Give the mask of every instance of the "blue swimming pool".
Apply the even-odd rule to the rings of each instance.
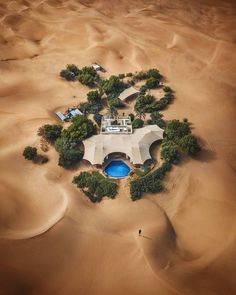
[[[120,160],[113,160],[106,166],[104,170],[107,175],[108,176],[116,178],[123,178],[129,175],[131,169],[124,161]]]

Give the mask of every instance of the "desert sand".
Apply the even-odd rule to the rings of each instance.
[[[0,294],[69,295],[153,295],[231,295],[236,294],[235,274],[236,270],[236,178],[235,102],[236,78],[236,1],[202,0],[137,0],[84,1],[70,0],[0,0],[0,71],[1,75],[0,92],[0,197]],[[57,165],[58,156],[52,146],[47,153],[50,160],[46,165],[36,165],[22,158],[23,147],[31,145],[41,148],[37,130],[42,124],[58,122],[54,113],[85,100],[87,88],[79,84],[63,81],[58,74],[67,63],[74,63],[81,67],[95,62],[100,62],[107,70],[109,75],[156,67],[162,72],[175,92],[176,100],[163,113],[166,119],[187,117],[192,123],[193,133],[199,137],[203,150],[197,158],[185,160],[171,172],[165,182],[166,191],[157,195],[145,195],[143,199],[133,203],[129,197],[129,188],[126,180],[121,180],[118,197],[114,200],[105,199],[99,204],[93,204],[70,182],[77,171],[67,171]],[[142,238],[137,235],[139,227],[143,232]],[[84,162],[79,169],[89,169]]]

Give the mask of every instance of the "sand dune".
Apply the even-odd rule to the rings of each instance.
[[[236,216],[235,183],[236,159],[235,120],[236,42],[236,7],[234,1],[207,0],[191,1],[184,0],[150,1],[114,1],[39,0],[35,1],[21,0],[12,1],[2,0],[0,4],[0,70],[1,74],[0,97],[0,132],[0,194],[1,198],[0,215],[0,294],[89,294],[182,295],[231,295],[236,294],[235,271]],[[60,79],[58,73],[69,62],[83,67],[95,61],[101,63],[108,71],[107,75],[115,74],[157,67],[166,76],[167,81],[176,92],[176,100],[164,113],[166,119],[187,117],[193,124],[194,133],[199,136],[203,149],[198,158],[185,160],[171,172],[165,182],[166,191],[158,195],[148,195],[138,202],[131,202],[127,182],[122,179],[117,199],[104,201],[97,205],[92,204],[70,183],[76,171],[65,171],[57,165],[58,156],[52,146],[47,153],[50,160],[46,165],[36,165],[23,159],[22,150],[27,145],[41,146],[37,131],[42,124],[58,122],[53,112],[85,101],[87,88],[77,83],[69,83]],[[144,235],[140,238],[136,233],[141,227]],[[158,149],[153,149],[153,155],[159,158]],[[81,169],[89,169],[88,164],[83,163]]]

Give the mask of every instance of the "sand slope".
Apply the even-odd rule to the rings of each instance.
[[[230,295],[236,294],[235,280],[236,206],[235,170],[236,166],[235,114],[236,48],[236,7],[234,1],[207,0],[191,1],[184,0],[180,1],[127,1],[25,0],[10,1],[2,0],[0,4],[0,70],[1,74],[0,97],[0,169],[0,194],[1,198],[0,215],[0,294],[82,294],[88,295],[125,294],[134,295],[153,294],[170,295],[179,294]],[[108,70],[108,75],[156,67],[167,77],[169,83],[176,91],[176,101],[163,113],[167,119],[188,117],[193,124],[194,133],[199,136],[204,150],[195,160],[187,159],[172,171],[166,181],[166,190],[163,194],[146,196],[136,203],[130,202],[127,182],[121,181],[119,194],[116,200],[105,200],[99,205],[92,204],[70,183],[76,171],[66,171],[57,166],[58,155],[51,146],[48,153],[50,160],[46,165],[41,166],[25,161],[21,154],[26,145],[40,146],[37,130],[42,124],[58,122],[53,113],[85,100],[86,88],[78,84],[62,81],[58,76],[59,71],[68,63],[75,63],[82,67],[96,61],[100,63]],[[138,228],[143,229],[143,237],[137,237]]]

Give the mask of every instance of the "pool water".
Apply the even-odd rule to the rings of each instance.
[[[131,169],[124,161],[120,160],[113,160],[106,166],[104,170],[107,175],[108,176],[116,178],[123,178],[129,175]]]

